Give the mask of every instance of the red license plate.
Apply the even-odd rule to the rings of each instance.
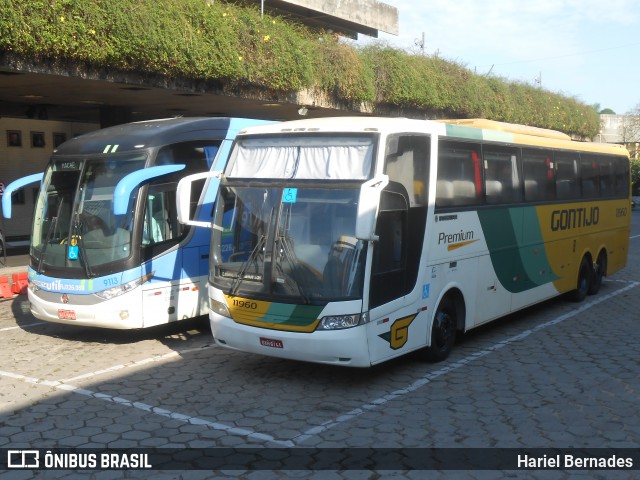
[[[260,340],[260,344],[264,346],[274,348],[278,348],[282,349],[283,347],[283,343],[281,340],[265,338],[266,337],[261,337]]]
[[[75,311],[71,310],[65,310],[59,309],[58,312],[58,318],[61,319],[72,320],[76,320],[76,315]]]

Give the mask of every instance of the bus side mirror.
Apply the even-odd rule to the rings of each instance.
[[[11,199],[12,193],[27,185],[38,181],[42,181],[45,172],[40,172],[42,173],[33,174],[16,180],[10,183],[5,188],[2,194],[2,213],[5,218],[10,219],[12,215],[12,208]]]
[[[376,219],[378,211],[381,192],[389,184],[389,177],[386,175],[381,175],[361,185],[356,222],[355,236],[360,240],[369,241],[375,241],[379,238],[375,234]]]
[[[199,180],[215,179],[217,185],[210,181],[208,188],[214,188],[217,190],[222,173],[221,171],[212,171],[210,172],[199,173],[186,176],[179,181],[177,189],[176,198],[178,217],[178,221],[182,224],[192,226],[198,226],[208,228],[214,228],[213,222],[196,221],[190,218],[192,183]]]

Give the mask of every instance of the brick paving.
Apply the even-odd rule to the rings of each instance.
[[[640,224],[640,211],[635,211],[628,268],[607,279],[599,293],[578,304],[559,298],[510,316],[464,335],[447,361],[432,365],[410,355],[367,370],[339,368],[267,358],[224,350],[214,346],[206,323],[196,322],[131,332],[101,330],[42,323],[30,315],[25,295],[0,302],[0,448],[91,448],[106,449],[143,447],[204,448],[220,447],[405,448],[589,448],[636,449],[640,448],[640,355]],[[320,478],[325,479],[424,478],[424,472],[343,470],[310,472],[270,470],[196,471],[153,471],[153,478]],[[432,478],[637,478],[638,471],[583,471],[537,470],[500,472],[480,471],[453,472],[431,471]],[[150,471],[14,471],[0,472],[0,478],[148,478]]]

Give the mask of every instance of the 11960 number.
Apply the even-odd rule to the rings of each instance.
[[[243,300],[234,299],[233,302],[233,306],[235,307],[254,310],[258,308],[258,306],[256,302],[252,302]]]

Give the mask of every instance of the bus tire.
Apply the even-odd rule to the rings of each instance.
[[[579,303],[585,299],[591,287],[593,274],[593,267],[591,262],[587,256],[582,259],[578,273],[576,289],[572,291],[571,296],[572,300]]]
[[[607,265],[607,258],[605,250],[601,251],[595,264],[593,268],[593,274],[592,279],[588,293],[589,295],[593,295],[597,293],[602,285],[603,280],[606,275]]]
[[[438,362],[447,358],[452,351],[455,340],[457,326],[456,309],[455,305],[450,296],[445,296],[441,301],[435,313],[431,331],[431,340],[430,344],[426,349],[425,356],[428,361],[434,362]]]

